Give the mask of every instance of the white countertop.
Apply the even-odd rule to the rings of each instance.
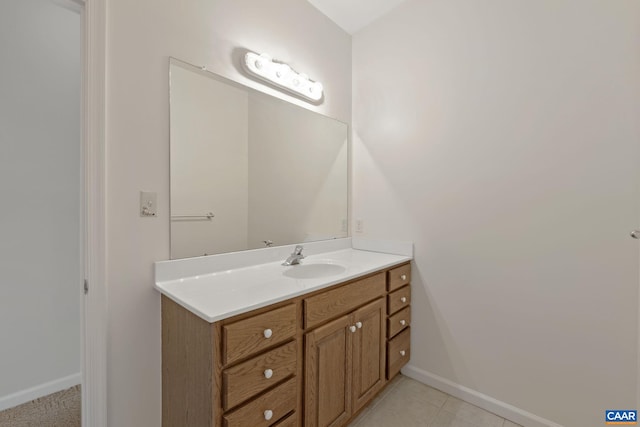
[[[163,281],[157,274],[155,288],[163,294],[208,322],[213,322],[279,302],[390,267],[412,260],[411,256],[399,255],[347,248],[334,251],[308,255],[301,261],[301,265],[319,264],[334,264],[343,268],[335,268],[340,272],[322,277],[308,278],[297,278],[289,277],[284,273],[299,266],[281,266],[282,260],[227,270],[179,278]],[[162,263],[180,262],[180,260]]]

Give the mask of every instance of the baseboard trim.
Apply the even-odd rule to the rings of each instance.
[[[81,373],[76,374],[65,377],[49,382],[27,389],[2,397],[0,397],[0,411],[6,410],[42,397],[70,388],[81,383]]]
[[[402,374],[415,380],[437,389],[507,419],[526,427],[563,427],[563,426],[516,407],[464,386],[437,375],[410,365],[406,365],[402,370]]]

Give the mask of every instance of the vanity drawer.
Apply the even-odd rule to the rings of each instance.
[[[296,408],[296,379],[293,377],[283,384],[236,410],[223,416],[225,427],[244,427],[248,426],[257,427],[265,427],[270,426]]]
[[[372,276],[332,290],[330,290],[304,300],[305,320],[305,328],[313,327],[338,316],[347,313],[360,306],[385,294],[385,273],[383,272]]]
[[[408,328],[387,343],[387,379],[392,379],[410,359],[410,328]]]
[[[406,286],[402,288],[389,294],[387,298],[388,308],[388,313],[392,314],[405,307],[409,306],[411,301],[411,286]]]
[[[297,419],[298,421],[297,412],[296,414],[295,412],[290,415],[285,418],[285,419],[274,425],[274,427],[296,427],[298,426]]]
[[[410,283],[411,279],[411,269],[410,264],[405,264],[405,265],[389,270],[388,275],[388,291],[392,291],[397,289],[405,285]]]
[[[387,327],[388,337],[390,338],[394,336],[401,331],[406,328],[410,325],[411,316],[410,307],[407,307],[392,316],[389,317]]]
[[[297,344],[295,340],[289,343],[228,369],[223,372],[223,405],[225,410],[232,408],[292,375],[296,372],[297,362]]]
[[[296,332],[296,307],[294,303],[286,306],[223,326],[223,363],[227,364],[241,359],[293,337]]]

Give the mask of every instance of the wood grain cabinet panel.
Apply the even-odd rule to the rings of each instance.
[[[356,311],[352,317],[357,329],[353,335],[353,379],[352,383],[353,397],[352,409],[354,413],[368,403],[384,386],[385,378],[385,338],[385,330],[384,326],[385,312],[384,299],[380,299]]]
[[[393,315],[389,317],[387,327],[388,335],[390,338],[394,336],[401,331],[406,328],[410,325],[411,318],[411,314],[410,307],[407,307]]]
[[[350,329],[350,316],[344,316],[306,334],[305,339],[305,427],[333,427],[342,426],[349,418],[351,414],[351,397],[349,392],[351,387],[351,379],[352,339]]]
[[[293,337],[296,333],[296,307],[294,303],[280,308],[223,326],[224,354],[224,364],[228,364],[242,359]]]
[[[213,366],[214,342],[210,324],[163,295],[162,300],[162,416],[162,427],[200,426],[207,427],[214,426],[211,416],[214,411],[214,403],[212,397],[214,390],[213,376],[214,378]]]
[[[234,411],[224,415],[225,427],[266,427],[270,426],[283,417],[294,410],[296,406],[296,379],[292,378],[273,390],[268,392],[256,399]]]
[[[351,313],[314,330],[306,334],[305,361],[306,378],[305,393],[305,427],[333,427],[342,426],[361,408],[365,405],[381,390],[385,383],[385,345],[386,341],[385,320],[386,314],[384,297],[380,296],[377,300]]]
[[[297,427],[298,425],[298,416],[297,412],[294,412],[273,426],[274,427]]]
[[[375,275],[317,295],[304,299],[305,319],[305,328],[312,328],[332,318],[348,313],[358,307],[383,295],[385,291],[385,273],[380,273]]]
[[[411,269],[410,264],[406,264],[399,267],[392,269],[388,271],[388,291],[390,292],[395,290],[410,283],[411,279]]]
[[[399,373],[401,368],[410,360],[410,328],[408,328],[388,342],[387,361],[387,377],[389,380]]]
[[[223,406],[225,410],[232,408],[289,377],[295,374],[297,366],[297,344],[295,340],[289,343],[223,371]]]
[[[388,313],[391,314],[395,313],[401,309],[406,307],[410,305],[411,301],[411,286],[405,286],[389,294],[387,298]]]

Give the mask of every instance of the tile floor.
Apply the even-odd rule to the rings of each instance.
[[[350,427],[482,427],[522,427],[517,424],[442,392],[399,374],[388,387],[351,423]]]

